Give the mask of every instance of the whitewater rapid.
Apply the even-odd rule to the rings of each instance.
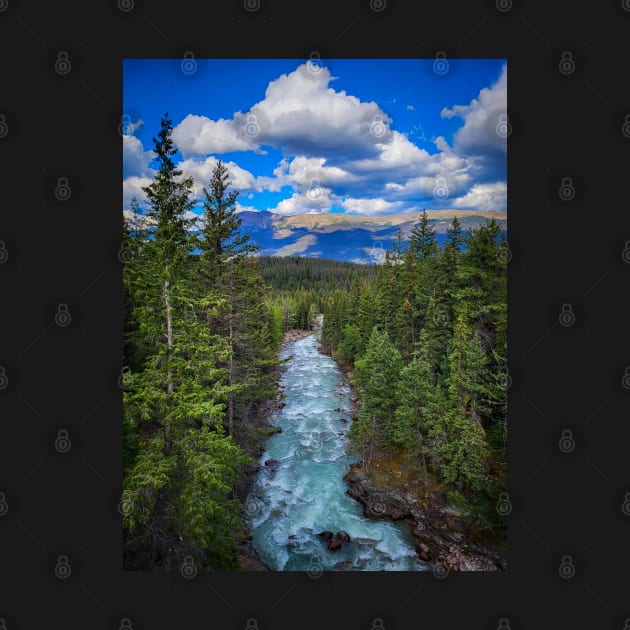
[[[245,505],[251,523],[253,544],[261,558],[270,568],[281,571],[336,570],[364,571],[369,570],[425,570],[429,568],[415,553],[410,535],[403,524],[384,520],[369,520],[364,517],[362,505],[346,494],[347,487],[343,479],[350,463],[357,461],[356,457],[346,453],[347,435],[351,421],[351,391],[343,373],[332,359],[318,351],[318,340],[312,335],[293,342],[282,350],[280,357],[288,360],[282,380],[286,395],[284,407],[275,413],[271,422],[283,430],[268,439],[259,462],[261,466]],[[336,551],[327,550],[327,541],[316,535],[325,530],[333,532],[346,531],[352,539]],[[266,460],[278,460],[276,465],[264,466]]]

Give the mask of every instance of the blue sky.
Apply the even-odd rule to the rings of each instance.
[[[447,75],[435,74],[433,60],[324,60],[318,67],[300,59],[246,60],[197,60],[185,67],[180,60],[125,60],[123,70],[123,202],[125,209],[134,195],[143,205],[142,187],[150,183],[155,166],[151,149],[163,114],[167,111],[175,126],[173,137],[179,149],[177,161],[186,176],[193,176],[195,197],[201,200],[216,160],[220,157],[228,168],[234,189],[239,191],[239,210],[268,210],[281,214],[340,212],[371,215],[417,211],[423,209],[506,210],[506,140],[499,130],[507,108],[507,66],[503,59],[452,60]]]

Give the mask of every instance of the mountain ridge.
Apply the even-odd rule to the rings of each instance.
[[[384,215],[364,215],[341,213],[308,213],[285,216],[268,211],[251,211],[245,210],[238,213],[241,222],[241,232],[250,234],[250,241],[258,245],[260,255],[301,256],[323,257],[342,261],[366,263],[383,261],[385,249],[389,249],[399,230],[406,239],[411,230],[421,220],[422,212],[415,212]],[[507,231],[507,213],[502,211],[476,211],[453,209],[436,210],[426,210],[429,221],[436,231],[440,243],[444,241],[448,227],[455,216],[459,219],[463,230],[474,228],[494,218]]]

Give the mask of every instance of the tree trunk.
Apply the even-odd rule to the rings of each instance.
[[[172,395],[173,391],[173,374],[172,370],[173,348],[172,310],[170,298],[169,285],[169,280],[165,278],[164,285],[164,296],[166,308],[167,343],[168,352],[167,353],[168,364],[167,373],[167,392]]]
[[[235,294],[234,283],[234,272],[231,260],[228,267],[230,295],[228,322],[228,339],[230,352],[228,362],[228,370],[229,386],[233,386],[233,372],[234,368],[233,359],[233,354],[234,350],[233,345],[234,301]],[[228,395],[228,435],[233,435],[234,409],[234,395],[231,391]]]
[[[229,324],[229,343],[230,353],[228,361],[229,385],[232,386],[233,382],[233,331],[232,318],[230,313]],[[228,436],[233,434],[234,404],[234,397],[232,391],[228,395]]]

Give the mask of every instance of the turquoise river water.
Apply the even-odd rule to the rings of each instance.
[[[343,373],[334,360],[318,351],[318,340],[314,334],[287,345],[281,352],[281,358],[290,358],[282,378],[286,396],[284,408],[277,411],[271,421],[283,430],[267,439],[265,451],[259,460],[262,465],[246,503],[246,509],[251,519],[253,544],[261,558],[270,568],[281,571],[336,570],[364,571],[375,570],[410,571],[430,568],[415,553],[410,535],[403,524],[385,520],[373,520],[363,517],[363,506],[346,493],[347,487],[343,479],[348,467],[357,458],[347,453],[347,434],[351,421],[351,390]],[[316,535],[323,530],[347,532],[352,540],[335,551],[328,550],[326,541]],[[263,466],[268,459],[278,460],[276,466]]]

